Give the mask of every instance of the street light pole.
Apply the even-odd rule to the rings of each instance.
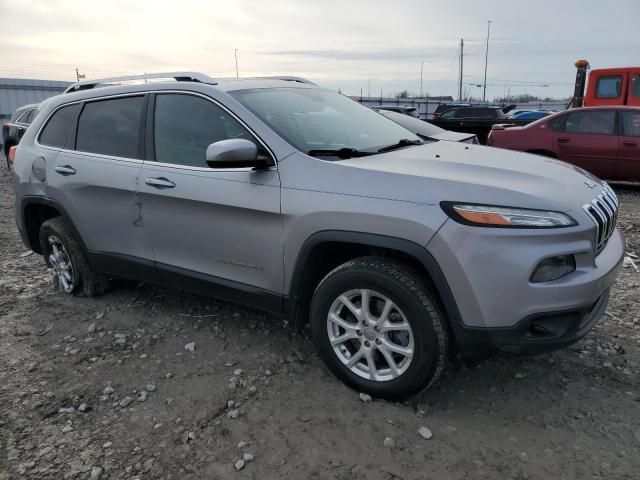
[[[236,47],[234,50],[235,63],[236,73],[236,77],[237,79],[239,75],[238,72],[238,64],[237,53],[238,49]]]
[[[487,75],[488,53],[489,44],[490,28],[492,21],[490,20],[489,19],[488,24],[486,43],[485,59],[484,80],[483,101],[484,102],[486,102],[486,97]]]
[[[423,93],[423,69],[425,61],[421,62],[420,79],[420,96],[422,99]]]

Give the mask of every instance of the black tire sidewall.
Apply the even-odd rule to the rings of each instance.
[[[392,277],[381,272],[362,269],[356,269],[334,273],[324,280],[315,292],[311,306],[311,330],[318,352],[331,371],[348,385],[357,390],[366,392],[381,398],[394,399],[402,399],[415,394],[427,387],[437,368],[438,358],[442,353],[432,324],[431,313],[425,309],[422,301],[417,295]],[[369,289],[384,295],[391,299],[404,314],[412,328],[415,345],[414,355],[408,370],[398,378],[383,382],[378,382],[365,379],[351,372],[335,354],[328,338],[326,319],[330,306],[339,295],[351,289]],[[434,302],[430,301],[434,308],[433,313],[438,314]]]
[[[46,265],[51,267],[48,257],[51,250],[48,240],[49,236],[53,235],[62,243],[72,263],[74,278],[74,289],[68,293],[72,294],[82,291],[81,286],[86,273],[83,268],[86,263],[83,252],[78,250],[78,242],[72,237],[70,232],[64,221],[57,217],[44,223],[40,229],[39,238],[40,246]]]

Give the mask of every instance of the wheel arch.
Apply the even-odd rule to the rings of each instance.
[[[449,322],[459,320],[460,316],[458,308],[446,278],[435,258],[425,247],[409,240],[377,234],[346,231],[331,231],[317,232],[307,239],[298,254],[289,284],[289,291],[285,298],[284,313],[292,317],[295,325],[301,328],[308,320],[308,311],[312,294],[319,282],[329,271],[348,260],[367,255],[376,255],[398,259],[417,270],[425,281],[433,290]]]
[[[24,233],[29,246],[35,253],[42,254],[39,242],[39,233],[41,225],[46,221],[52,218],[58,217],[62,217],[70,227],[84,250],[87,251],[84,243],[75,226],[67,212],[59,203],[48,198],[36,196],[26,196],[22,203],[22,223],[24,227]]]

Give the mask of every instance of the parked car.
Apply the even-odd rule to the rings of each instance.
[[[539,110],[535,110],[531,111],[520,111],[513,114],[508,115],[509,120],[522,120],[533,121],[538,120],[545,117],[549,115],[554,112]]]
[[[438,116],[434,115],[433,119],[428,121],[433,124],[447,130],[471,134],[475,135],[481,143],[485,143],[493,125],[500,123],[507,123],[507,119],[505,111],[509,111],[514,105],[507,107],[495,107],[481,106],[459,107],[453,108],[446,111]],[[520,121],[523,123],[528,123],[528,121]]]
[[[447,111],[457,108],[464,107],[469,107],[474,106],[469,103],[444,103],[446,104],[441,104],[437,106],[432,117],[437,118]]]
[[[562,163],[524,154],[454,142],[426,142],[404,128],[343,95],[300,79],[214,79],[199,73],[182,72],[103,80],[123,85],[98,88],[100,81],[75,83],[66,93],[47,100],[16,150],[14,166],[16,220],[24,245],[42,255],[60,291],[94,296],[104,290],[108,276],[123,276],[200,292],[251,305],[287,316],[299,327],[310,321],[313,341],[323,361],[346,385],[378,397],[400,400],[424,390],[441,376],[452,353],[473,356],[497,350],[526,353],[563,347],[583,337],[603,315],[624,251],[624,239],[615,227],[617,200],[611,188],[591,175]],[[144,79],[145,83],[127,86],[126,81]],[[152,81],[171,75],[176,82]]]
[[[582,168],[601,178],[616,180],[640,181],[640,107],[586,107],[569,110],[552,115],[522,127],[516,127],[496,125],[491,132],[487,144],[492,146],[535,153],[562,160]]]
[[[418,110],[414,107],[398,106],[372,106],[371,108],[376,111],[383,110],[394,112],[407,116],[415,118],[419,118]]]
[[[430,139],[479,144],[477,136],[463,133],[448,131],[422,120],[398,113],[394,111],[389,111],[385,109],[378,109],[378,113],[382,115],[407,129],[424,139]]]
[[[33,104],[18,108],[12,115],[9,122],[2,124],[2,138],[3,152],[7,161],[7,165],[9,166],[9,151],[11,147],[17,145],[20,141],[24,133],[37,113],[38,104]]]

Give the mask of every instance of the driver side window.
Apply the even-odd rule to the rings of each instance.
[[[203,98],[187,94],[157,94],[156,99],[154,117],[154,133],[155,161],[165,163],[206,168],[206,149],[210,144],[221,140],[241,138],[256,143],[254,138],[243,126],[224,110],[210,101]]]

